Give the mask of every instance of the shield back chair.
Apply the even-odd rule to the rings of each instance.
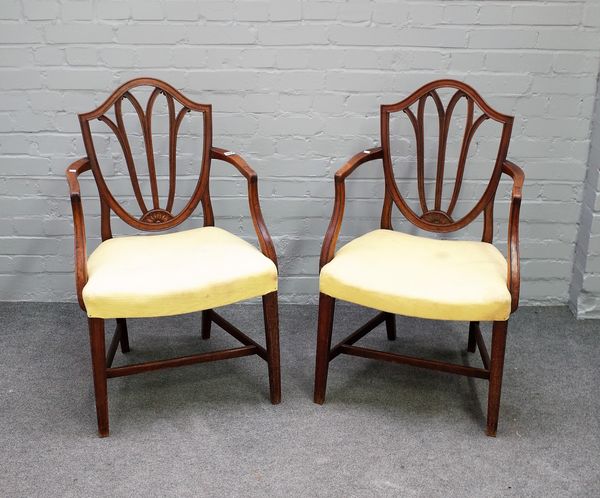
[[[336,172],[334,210],[324,240],[320,257],[320,289],[314,399],[315,403],[324,404],[329,363],[340,354],[387,361],[489,380],[486,434],[496,436],[508,319],[518,306],[520,281],[519,258],[519,214],[524,174],[520,168],[506,159],[513,119],[492,109],[473,88],[459,81],[439,80],[425,85],[399,103],[381,106],[381,146],[358,153]],[[420,318],[469,322],[468,352],[479,350],[484,368],[448,363],[359,347],[354,344],[380,324],[385,323],[389,340],[396,338],[395,314]],[[345,179],[362,164],[382,158],[385,181],[385,190],[380,228],[353,240],[335,252],[345,207]],[[480,125],[487,120],[495,121],[501,129],[498,148],[490,162],[493,166],[485,191],[466,214],[457,218],[455,213],[471,142]],[[416,146],[416,176],[418,199],[414,210],[398,188],[392,162],[390,127],[390,117],[403,112],[414,129]],[[333,347],[331,343],[335,299],[347,301],[381,311],[375,317]],[[465,124],[456,164],[456,173],[447,207],[443,207],[444,174],[448,133],[454,109],[461,99],[465,99]],[[492,244],[494,199],[502,174],[512,177],[513,185],[509,211],[507,260]],[[394,204],[409,223],[425,231],[443,234],[463,229],[481,215],[483,219],[483,233],[481,241],[435,239],[393,231],[391,214]],[[432,207],[427,201],[424,168],[426,100],[431,99],[437,112],[432,113],[439,129],[434,175],[435,197]],[[491,356],[487,351],[479,325],[480,321],[492,321]],[[437,91],[442,89],[453,94],[445,106]]]
[[[213,146],[211,106],[193,102],[167,83],[151,78],[138,78],[123,84],[98,108],[79,117],[87,157],[74,162],[66,170],[74,221],[76,290],[79,303],[88,316],[98,430],[100,437],[109,435],[107,379],[160,369],[258,354],[267,362],[270,388],[270,400],[274,405],[280,402],[280,377],[276,253],[261,213],[256,174],[239,155]],[[240,347],[163,360],[113,367],[113,359],[119,344],[123,353],[130,351],[126,318],[169,316],[201,311],[201,338],[209,339],[212,322],[217,324],[241,343]],[[213,158],[232,165],[247,181],[249,209],[261,250],[225,230],[215,227],[209,187],[210,166]],[[99,119],[118,140],[133,193],[131,204],[138,203],[138,214],[132,214],[125,203],[117,200],[98,159],[90,123]],[[177,142],[182,123],[189,113],[197,113],[203,127],[202,146],[202,152],[193,163],[193,192],[180,210],[176,210]],[[258,296],[262,297],[267,347],[260,345],[218,314],[213,308]],[[88,258],[83,211],[78,176],[91,169],[98,190],[100,203],[101,243]],[[159,195],[160,180],[155,163],[156,156],[153,144],[153,110],[158,99],[165,99],[167,125],[162,132],[168,140],[168,192]],[[203,227],[164,234],[144,234],[112,238],[111,215],[115,215],[134,229],[144,232],[156,232],[177,227],[192,215],[201,202],[203,217]],[[143,154],[146,161],[151,200],[142,194],[140,169],[134,160],[134,151],[125,124],[129,118],[140,124]],[[109,319],[116,319],[116,329],[109,347],[105,346],[105,321]],[[150,95],[144,108],[132,92],[139,87]],[[131,114],[123,116],[123,104],[127,99],[132,107]],[[114,112],[114,120],[107,114]]]

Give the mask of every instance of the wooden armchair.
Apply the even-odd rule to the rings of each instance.
[[[212,141],[211,106],[191,101],[167,83],[152,78],[138,78],[123,84],[97,109],[79,116],[87,157],[74,162],[66,170],[74,219],[76,288],[80,306],[88,315],[94,385],[99,436],[109,435],[107,379],[160,369],[258,354],[268,364],[271,403],[278,404],[281,398],[277,291],[277,260],[275,250],[261,214],[256,174],[238,154],[214,147]],[[130,351],[126,317],[157,317],[194,312],[202,310],[201,333],[203,339],[209,339],[212,321],[242,343],[240,347],[145,363],[113,367],[113,359],[119,344],[123,353]],[[250,212],[260,245],[260,251],[240,238],[215,226],[209,188],[211,159],[223,160],[238,170],[247,180]],[[116,137],[120,145],[135,199],[142,215],[132,215],[113,195],[98,160],[89,122],[101,120]],[[175,212],[177,165],[177,140],[182,120],[191,112],[202,113],[203,125],[203,156],[198,158],[197,179],[192,195],[179,212]],[[266,348],[257,343],[213,310],[214,308],[262,295],[266,336]],[[102,243],[88,258],[83,212],[78,177],[88,170],[92,171],[98,189],[100,201]],[[165,208],[160,207],[159,185],[153,145],[152,119],[155,102],[160,98],[165,98],[168,116],[168,188]],[[150,206],[144,200],[122,110],[123,99],[130,102],[141,125],[151,194]],[[159,235],[112,237],[110,217],[113,213],[130,226],[145,232],[156,232],[178,226],[192,215],[200,202],[202,206],[204,227]],[[116,319],[115,334],[106,352],[104,327],[106,319]],[[152,87],[145,109],[131,91],[139,86]],[[115,121],[106,115],[114,107]]]
[[[333,214],[323,243],[320,261],[320,290],[314,402],[324,403],[329,362],[341,354],[376,359],[485,379],[489,380],[487,435],[496,436],[508,318],[518,308],[520,279],[519,268],[519,213],[524,175],[520,168],[506,159],[513,119],[494,110],[469,85],[453,80],[439,80],[427,84],[399,103],[381,106],[381,146],[358,153],[335,174],[335,197]],[[469,321],[468,352],[474,352],[478,347],[484,368],[478,368],[407,356],[360,347],[354,344],[377,326],[385,322],[388,340],[396,337],[395,314],[431,319]],[[385,181],[385,191],[380,228],[353,240],[334,253],[345,207],[345,179],[363,163],[382,158]],[[502,131],[492,173],[484,193],[468,213],[458,219],[453,215],[460,192],[470,143],[481,124],[490,118],[500,124]],[[390,139],[390,115],[401,112],[408,116],[416,137],[416,176],[420,214],[411,208],[398,189],[392,166]],[[463,97],[466,101],[466,121],[451,198],[446,208],[442,208],[446,146],[449,128],[455,106]],[[439,135],[433,210],[427,202],[424,168],[424,136],[425,105],[428,98],[432,98],[438,113]],[[335,299],[340,299],[379,310],[379,314],[332,348],[331,341]],[[482,214],[483,218],[482,242],[432,239],[392,231],[391,215],[394,204],[405,218],[419,229],[440,233],[454,232],[465,227]],[[501,174],[509,175],[514,183],[509,215],[507,260],[492,244],[494,201]],[[488,353],[479,326],[480,321],[493,321],[491,357]],[[457,89],[445,108],[438,93],[441,88]],[[476,107],[481,114],[475,119]],[[417,106],[416,114],[410,107]]]

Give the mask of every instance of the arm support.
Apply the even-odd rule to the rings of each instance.
[[[258,177],[256,173],[246,162],[242,157],[235,153],[216,147],[211,147],[211,158],[220,160],[228,163],[232,165],[246,178],[248,185],[248,196],[250,212],[259,243],[262,253],[270,259],[277,265],[277,257],[273,243],[263,218],[259,201],[258,188]]]
[[[513,178],[513,185],[509,215],[508,234],[508,267],[507,284],[512,297],[511,302],[511,312],[513,312],[518,308],[520,284],[520,267],[519,244],[519,218],[522,195],[522,188],[525,176],[521,168],[506,159],[502,167],[502,172]]]
[[[369,161],[383,158],[383,151],[381,147],[377,147],[371,149],[365,150],[355,155],[335,173],[335,192],[334,207],[331,219],[324,240],[320,257],[320,268],[333,259],[337,240],[342,223],[345,204],[345,178],[361,165]]]
[[[88,279],[87,268],[87,256],[85,226],[78,177],[83,172],[90,170],[90,164],[87,158],[83,158],[71,164],[66,171],[66,176],[70,192],[71,205],[73,214],[74,226],[75,258],[76,288],[78,300],[81,308],[85,311],[85,307],[82,296],[82,291]]]

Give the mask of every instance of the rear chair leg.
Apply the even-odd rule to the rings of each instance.
[[[320,292],[319,299],[319,306],[316,359],[314,393],[314,402],[318,404],[324,404],[326,389],[329,361],[329,356],[331,345],[331,339],[334,315],[335,299]]]
[[[104,320],[96,318],[88,318],[93,375],[98,429],[99,437],[107,437],[109,433],[108,403],[107,394],[106,360],[105,345]]]
[[[117,326],[120,330],[120,345],[122,353],[128,353],[130,350],[128,332],[126,319],[120,318],[116,320],[117,322]]]
[[[280,361],[279,328],[277,291],[262,296],[266,339],[266,343],[268,367],[270,391],[270,399],[272,404],[279,404],[281,401],[281,384]]]
[[[467,351],[473,354],[476,350],[476,330],[479,325],[479,322],[470,322],[469,325],[469,329],[468,344]]]
[[[489,383],[488,408],[486,434],[489,436],[496,436],[499,412],[505,350],[506,338],[508,321],[495,321],[493,324],[492,337],[490,375]]]
[[[201,335],[203,340],[209,339],[211,335],[212,313],[212,309],[208,309],[202,311]]]
[[[396,339],[396,318],[395,314],[390,313],[386,313],[385,316],[386,327],[387,335],[388,340],[392,341]]]

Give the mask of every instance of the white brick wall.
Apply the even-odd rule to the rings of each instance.
[[[600,312],[600,85],[595,102],[592,123],[592,132],[589,153],[589,164],[583,191],[582,204],[580,218],[580,226],[578,234],[573,269],[573,275],[570,292],[570,306],[579,318],[600,318]]]
[[[524,166],[527,176],[521,224],[523,267],[522,303],[567,303],[590,148],[590,132],[600,57],[600,4],[596,1],[472,1],[190,1],[57,1],[1,0],[0,11],[0,300],[73,300],[71,216],[63,172],[68,163],[83,154],[76,115],[97,106],[119,83],[143,74],[165,79],[196,99],[214,104],[215,144],[242,152],[259,173],[264,214],[280,255],[282,301],[314,302],[318,254],[331,211],[332,173],[354,152],[378,143],[378,104],[396,102],[428,80],[444,77],[458,78],[478,88],[491,105],[516,117],[509,157]],[[349,203],[342,241],[376,227],[381,205],[381,167],[375,163],[361,171],[349,186]],[[215,166],[212,187],[217,223],[251,238],[252,232],[243,198],[244,183],[224,166]],[[97,202],[91,180],[83,180],[84,192],[92,199],[84,205],[90,238],[96,242],[99,234]],[[507,185],[498,198],[496,239],[502,249],[506,238]],[[589,294],[599,296],[599,265],[588,258]],[[467,189],[474,197],[484,175],[474,170]],[[594,231],[589,246],[600,253],[600,231]],[[484,158],[491,148],[484,138],[477,144]],[[193,156],[182,140],[183,165]],[[100,141],[105,153],[115,150],[107,137]],[[462,235],[478,237],[477,227]]]

